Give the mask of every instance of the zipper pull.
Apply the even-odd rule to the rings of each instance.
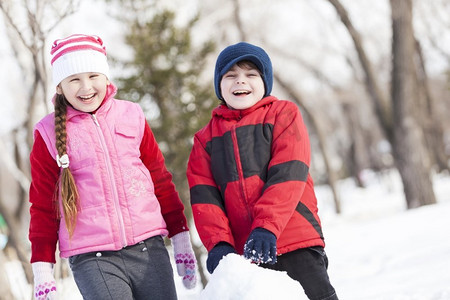
[[[97,127],[101,127],[100,126],[97,119],[95,114],[93,114],[91,115],[93,120]]]

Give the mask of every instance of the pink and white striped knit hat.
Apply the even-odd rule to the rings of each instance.
[[[109,77],[109,68],[106,55],[106,49],[100,37],[92,35],[74,34],[65,38],[55,40],[52,46],[51,52],[52,58],[51,62],[53,75],[53,85],[56,86],[64,79],[69,76],[79,73],[90,72],[102,73],[107,77]]]

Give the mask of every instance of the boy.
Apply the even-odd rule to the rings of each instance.
[[[203,243],[208,251],[207,268],[211,274],[224,256],[230,253],[239,253],[262,267],[286,272],[292,278],[299,281],[309,299],[337,299],[335,291],[329,281],[327,270],[328,261],[323,248],[324,242],[312,180],[309,174],[310,154],[309,138],[299,110],[294,103],[278,99],[270,94],[273,82],[272,67],[269,56],[262,48],[242,42],[225,48],[219,55],[216,64],[214,81],[216,94],[222,104],[213,111],[211,121],[195,135],[193,148],[189,159],[187,173],[190,188],[192,209],[197,230]]]

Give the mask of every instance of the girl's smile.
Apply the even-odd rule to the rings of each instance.
[[[107,87],[110,83],[104,74],[98,73],[87,72],[85,73],[79,73],[65,78],[56,88],[58,94],[64,94],[68,102],[77,110],[85,112],[93,112],[100,106],[104,99]]]

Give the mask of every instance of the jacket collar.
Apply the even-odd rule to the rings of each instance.
[[[212,111],[212,116],[227,119],[239,119],[243,117],[260,108],[270,104],[273,102],[278,100],[276,97],[272,96],[267,96],[256,103],[256,104],[249,108],[242,110],[238,110],[232,109],[227,106],[224,104],[222,104],[216,108]]]

